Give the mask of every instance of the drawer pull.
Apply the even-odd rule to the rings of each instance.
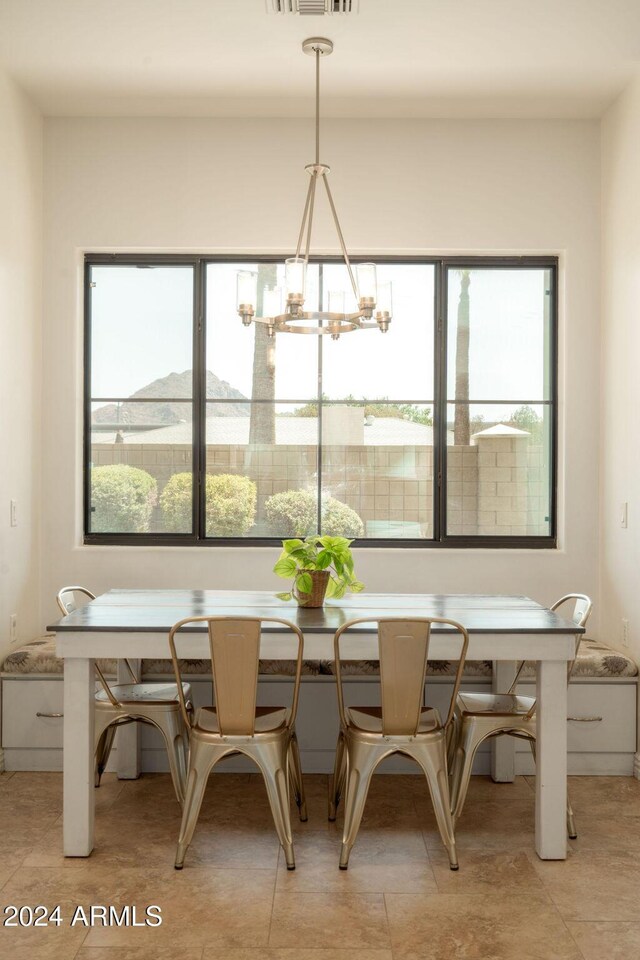
[[[62,713],[52,713],[40,712],[36,712],[36,716],[42,718],[61,718],[65,715]]]
[[[604,719],[600,716],[595,716],[591,717],[570,717],[566,718],[570,721],[581,722],[600,722]]]

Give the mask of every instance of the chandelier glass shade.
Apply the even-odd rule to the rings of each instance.
[[[305,167],[310,177],[296,249],[295,256],[285,260],[284,286],[266,287],[262,290],[262,316],[256,316],[258,272],[248,269],[239,271],[237,277],[237,310],[244,326],[249,326],[254,322],[266,325],[267,335],[272,338],[278,332],[315,335],[326,334],[336,341],[343,333],[374,328],[386,333],[392,318],[392,298],[391,283],[378,283],[375,263],[351,264],[328,181],[329,166],[320,162],[320,124],[319,120],[320,72],[320,58],[333,52],[333,42],[324,38],[311,38],[303,42],[303,51],[315,57],[316,69],[315,146],[315,162]],[[351,288],[350,294],[340,290],[328,290],[326,310],[305,310],[306,285],[312,234],[314,208],[319,181],[324,186]],[[344,310],[353,295],[355,310]]]

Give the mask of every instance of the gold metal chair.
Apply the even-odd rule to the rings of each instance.
[[[201,616],[181,620],[170,630],[169,643],[179,692],[181,688],[175,635],[186,626],[204,622],[208,627],[215,706],[203,706],[192,716],[187,709],[184,696],[180,695],[184,721],[190,725],[190,748],[185,800],[175,862],[175,869],[181,869],[196,826],[209,775],[217,762],[232,754],[243,754],[255,762],[263,776],[276,831],[286,859],[287,869],[296,869],[289,809],[289,780],[302,822],[307,820],[306,807],[295,724],[302,667],[303,635],[296,625],[280,618]],[[291,707],[260,707],[256,705],[262,623],[280,624],[297,636],[298,650]]]
[[[339,733],[329,805],[329,820],[334,822],[341,797],[345,794],[345,814],[340,869],[346,870],[361,821],[372,775],[380,762],[391,754],[400,753],[416,760],[426,777],[441,837],[448,854],[452,871],[458,869],[453,822],[451,818],[447,763],[447,732],[453,720],[455,703],[462,675],[469,639],[466,629],[455,621],[435,618],[360,618],[348,622],[339,628],[334,638],[335,668],[341,729]],[[339,643],[345,631],[360,623],[377,623],[380,669],[381,707],[349,707],[344,704]],[[437,709],[423,705],[431,628],[434,623],[447,625],[462,635],[461,652],[448,714],[443,724]]]
[[[502,735],[508,735],[527,740],[535,761],[536,733],[536,699],[516,694],[517,684],[525,664],[523,660],[519,665],[513,683],[506,694],[460,693],[457,698],[455,713],[455,734],[450,750],[452,811],[455,824],[463,811],[475,755],[481,743],[489,738]],[[563,604],[574,601],[572,619],[577,626],[584,628],[592,611],[592,602],[588,596],[580,594],[567,594],[560,599],[550,608],[553,612]],[[577,835],[572,808],[567,800],[567,828],[569,837],[574,840]],[[582,635],[576,634],[575,655],[577,655]],[[568,665],[568,683],[576,657]]]
[[[97,691],[95,697],[95,744],[96,762],[95,785],[99,787],[102,774],[105,770],[118,727],[126,723],[141,722],[152,725],[159,730],[165,742],[174,789],[179,802],[183,804],[187,759],[189,726],[184,724],[179,693],[191,710],[191,689],[188,683],[181,684],[180,692],[174,682],[140,683],[129,660],[125,659],[125,665],[133,682],[125,684],[109,684],[103,672],[96,662],[95,670],[102,689]],[[96,597],[86,588],[79,586],[70,586],[62,589],[57,596],[57,603],[64,616],[68,615],[78,607],[76,595],[80,594],[92,600]]]

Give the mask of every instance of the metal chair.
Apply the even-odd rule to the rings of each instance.
[[[190,748],[185,800],[175,862],[175,869],[181,869],[196,826],[208,778],[215,764],[227,756],[239,753],[250,758],[258,767],[264,779],[276,831],[285,855],[288,870],[296,869],[289,811],[289,779],[302,822],[307,820],[306,807],[295,724],[302,667],[303,635],[296,625],[280,618],[201,616],[181,620],[170,630],[169,643],[178,689],[180,693],[180,670],[175,641],[176,634],[186,626],[203,623],[207,625],[209,639],[215,706],[203,706],[190,716],[183,694],[179,693],[184,721],[190,725]],[[297,636],[298,648],[291,707],[259,707],[256,703],[262,623],[280,624]]]
[[[536,698],[521,696],[516,693],[517,684],[525,664],[523,660],[519,665],[513,683],[506,694],[463,693],[458,695],[455,712],[455,735],[450,750],[452,811],[455,824],[463,811],[475,755],[481,743],[489,738],[502,735],[508,735],[527,740],[535,761],[536,733]],[[584,628],[592,611],[592,601],[584,594],[568,594],[559,599],[550,609],[554,611],[569,601],[574,601],[572,619],[577,626]],[[569,837],[574,840],[577,836],[572,807],[567,799],[567,828]],[[581,634],[576,634],[575,657],[581,641]],[[575,658],[568,665],[567,683],[569,681]]]
[[[451,817],[447,764],[447,732],[453,720],[456,697],[460,684],[469,638],[465,627],[455,621],[435,618],[359,618],[346,623],[338,629],[334,641],[334,649],[340,726],[329,804],[329,820],[334,822],[341,797],[345,794],[345,814],[340,869],[346,870],[361,821],[372,775],[380,762],[391,754],[400,753],[416,760],[426,777],[441,837],[448,854],[452,871],[458,869],[453,822]],[[361,623],[377,623],[380,669],[381,707],[349,707],[344,704],[339,643],[346,630]],[[443,724],[437,709],[423,705],[431,628],[434,623],[447,625],[462,635],[461,652],[448,714]]]
[[[188,726],[184,723],[180,703],[179,692],[191,710],[191,689],[188,683],[182,684],[180,691],[173,682],[163,683],[140,683],[129,660],[124,660],[132,682],[124,684],[109,684],[100,667],[95,662],[95,670],[102,689],[95,692],[95,748],[96,762],[95,785],[99,787],[102,774],[106,767],[118,727],[126,723],[140,722],[152,725],[159,730],[165,742],[174,789],[179,802],[183,804],[188,748]],[[70,586],[62,589],[57,596],[57,604],[65,617],[78,607],[76,596],[80,594],[92,600],[96,597],[86,588],[79,586]]]

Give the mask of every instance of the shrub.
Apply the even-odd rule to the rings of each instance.
[[[248,477],[222,474],[206,476],[206,535],[211,536],[241,536],[247,533],[254,524],[256,509],[256,486]],[[166,485],[160,497],[165,527],[168,532],[187,532],[191,530],[193,485],[191,473],[181,473],[173,475]]]
[[[313,493],[305,490],[290,490],[272,495],[265,503],[265,512],[268,523],[275,535],[279,537],[302,537],[316,531],[317,521],[317,500]]]
[[[224,537],[241,536],[247,533],[254,524],[256,512],[256,484],[247,477],[221,474],[219,475],[206,475],[206,535]]]
[[[265,514],[272,532],[279,537],[303,537],[316,532],[317,524],[317,499],[313,492],[302,490],[289,490],[272,496],[265,502]],[[331,536],[342,536],[352,538],[361,537],[364,532],[364,525],[358,514],[346,504],[331,497],[323,499],[322,512],[322,533]]]
[[[347,537],[351,539],[364,536],[364,525],[359,515],[346,504],[334,498],[329,498],[323,502],[322,519],[322,535]]]
[[[113,464],[93,468],[91,472],[91,531],[103,533],[141,533],[148,532],[153,509],[157,502],[157,482],[147,471],[124,464]]]
[[[160,504],[163,516],[164,529],[168,532],[177,533],[192,532],[192,508],[193,486],[192,474],[184,472],[173,475],[166,484],[160,496]]]

